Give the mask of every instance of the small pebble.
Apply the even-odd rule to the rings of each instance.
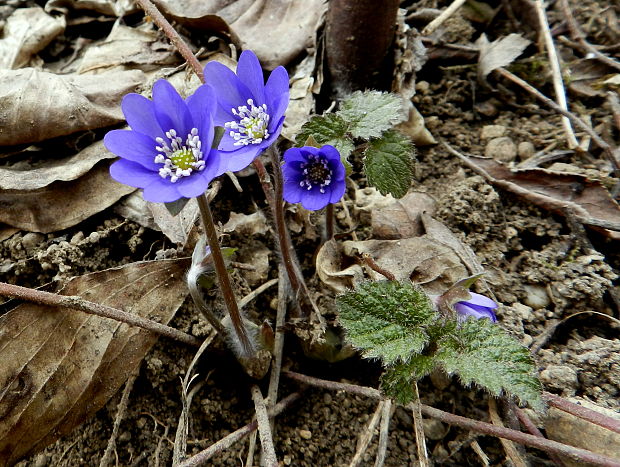
[[[524,288],[527,294],[524,301],[525,304],[535,310],[544,308],[548,306],[551,302],[547,292],[546,288],[539,285],[524,285]]]
[[[29,232],[24,235],[21,242],[24,249],[29,252],[45,240],[45,236],[39,233]]]
[[[438,440],[443,439],[446,433],[446,430],[443,423],[438,420],[434,419],[423,419],[423,423],[424,433],[426,437],[432,440]]]
[[[540,373],[540,379],[542,383],[551,388],[565,390],[578,387],[578,379],[576,371],[572,367],[565,365],[550,365]]]
[[[421,94],[424,95],[428,94],[430,88],[430,84],[428,82],[424,81],[420,81],[416,83],[415,88],[416,86],[416,91]]]
[[[89,242],[94,244],[95,243],[99,242],[100,238],[100,234],[97,232],[92,232],[89,236],[88,238]]]
[[[517,149],[517,153],[521,161],[522,160],[526,160],[532,157],[535,153],[535,148],[532,142],[527,141],[523,141],[518,144]]]
[[[490,140],[485,149],[485,155],[501,162],[511,162],[516,158],[517,152],[517,147],[510,137],[498,137]]]
[[[80,243],[85,237],[83,232],[82,231],[78,231],[75,235],[74,234],[70,240],[70,242],[72,245],[76,245]]]
[[[299,432],[299,434],[302,439],[309,440],[312,438],[312,432],[308,430],[300,429]]]
[[[481,139],[490,139],[502,137],[506,135],[507,128],[502,125],[487,125],[482,128],[481,133]]]

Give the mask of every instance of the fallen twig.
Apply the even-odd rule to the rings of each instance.
[[[250,423],[226,436],[206,449],[179,464],[180,467],[200,466],[217,454],[225,450],[257,429],[259,423],[255,420]],[[301,397],[301,393],[297,392],[291,394],[276,404],[273,411],[269,412],[269,416],[273,417],[278,415]]]
[[[620,434],[620,422],[616,419],[607,416],[599,412],[577,404],[567,400],[559,396],[546,392],[543,393],[543,398],[549,405],[600,426]]]
[[[503,427],[497,427],[489,423],[478,421],[446,412],[426,405],[421,404],[422,413],[429,417],[435,418],[445,423],[489,435],[504,438],[548,452],[563,455],[579,462],[589,462],[593,464],[608,467],[620,467],[620,460],[550,440],[541,438],[515,430]],[[286,371],[281,374],[287,377],[305,384],[332,390],[340,390],[375,399],[384,399],[382,392],[376,389],[347,383],[340,383],[324,380],[293,372]]]
[[[520,86],[548,106],[557,112],[567,117],[578,127],[590,135],[595,143],[600,147],[611,164],[616,177],[620,178],[620,163],[617,159],[611,146],[607,143],[589,126],[578,117],[572,113],[563,109],[552,100],[546,97],[531,85],[507,70],[500,67],[494,71]]]
[[[278,463],[273,442],[267,409],[261,392],[257,385],[252,385],[251,390],[252,398],[254,402],[259,435],[261,443],[262,453],[262,459],[261,466],[263,464],[269,467],[277,467]]]
[[[544,38],[550,64],[552,73],[552,79],[558,105],[564,110],[568,112],[568,107],[560,67],[560,63],[549,27],[544,5],[542,0],[535,0],[534,4],[538,17],[540,26],[540,30]],[[579,144],[574,133],[569,119],[565,115],[562,119],[562,121],[567,138],[568,147],[572,149],[580,145]]]
[[[535,424],[531,420],[523,410],[515,406],[515,411],[518,418],[522,425],[526,428],[528,432],[533,435],[541,438],[545,438],[545,437]],[[556,465],[558,467],[565,467],[565,465],[561,459],[557,455],[552,453],[548,453],[550,457]]]
[[[363,456],[374,435],[375,430],[379,423],[385,401],[381,400],[378,404],[376,410],[368,423],[361,433],[357,445],[356,451],[348,467],[358,467],[361,463],[363,459]]]
[[[452,4],[445,10],[440,13],[435,19],[425,26],[421,33],[422,36],[427,36],[431,34],[440,26],[462,6],[467,0],[454,0]]]
[[[413,389],[415,400],[412,407],[412,411],[414,426],[414,430],[416,441],[419,467],[429,467],[430,465],[426,444],[426,440],[424,431],[423,420],[421,410],[421,404],[417,382],[413,382]]]
[[[186,344],[199,347],[202,341],[186,333],[173,328],[139,316],[111,307],[88,301],[78,296],[65,296],[5,283],[0,282],[0,296],[12,297],[43,305],[58,307],[64,307],[81,311],[98,316],[111,319],[148,330]]]
[[[377,467],[382,467],[384,464],[387,452],[387,447],[389,435],[389,426],[392,413],[392,403],[391,399],[386,399],[382,408],[381,419],[378,448],[377,449],[377,455],[374,466]]]
[[[500,441],[508,458],[513,463],[515,467],[527,467],[528,465],[521,455],[512,441],[500,437]],[[494,398],[489,398],[488,404],[489,406],[489,414],[492,424],[499,427],[505,427],[500,417],[497,410],[497,404]]]

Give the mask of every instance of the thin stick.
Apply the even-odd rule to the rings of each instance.
[[[138,367],[129,377],[125,384],[121,398],[121,399],[117,406],[117,411],[113,426],[113,430],[108,442],[106,449],[99,463],[99,467],[106,467],[111,465],[113,451],[116,449],[116,441],[121,423],[124,417],[128,405],[129,397],[135,381],[139,374],[140,368]]]
[[[271,279],[255,289],[249,293],[240,300],[238,305],[239,309],[242,309],[259,295],[277,283],[278,283],[278,279]]]
[[[228,435],[201,452],[179,464],[179,467],[191,467],[204,465],[209,459],[225,450],[257,429],[259,423],[255,420],[250,423]],[[297,392],[291,394],[276,404],[273,411],[269,413],[269,417],[274,417],[278,415],[287,408],[291,406],[294,402],[301,398],[301,393]]]
[[[286,315],[290,286],[284,268],[280,264],[278,278],[279,282],[278,291],[278,302],[275,326],[275,333],[273,355],[269,385],[267,395],[267,406],[268,410],[272,410],[277,400],[281,369],[282,367],[284,341],[285,335],[282,330],[286,320]],[[273,434],[275,431],[275,419],[272,419],[271,429]]]
[[[198,204],[200,209],[203,226],[211,252],[221,292],[235,332],[245,356],[250,358],[254,353],[254,349],[249,337],[238,307],[237,303],[219,244],[218,238],[209,204],[204,194],[197,197]]]
[[[369,254],[365,253],[362,256],[363,262],[371,268],[371,269],[387,278],[388,280],[392,281],[396,281],[396,276],[392,273],[379,266]]]
[[[610,145],[605,142],[595,131],[578,117],[572,113],[563,109],[552,100],[546,97],[531,85],[507,70],[500,67],[495,70],[496,72],[520,86],[548,106],[557,112],[567,117],[578,127],[590,135],[595,143],[602,149],[605,155],[612,165],[616,177],[620,177],[620,163],[616,158],[613,150]]]
[[[430,465],[427,450],[422,416],[421,411],[421,404],[417,382],[414,382],[412,385],[415,399],[413,403],[412,412],[414,424],[414,431],[416,439],[417,450],[419,465],[421,467],[429,467]]]
[[[488,423],[474,420],[453,414],[422,404],[421,409],[423,415],[437,419],[445,423],[488,435],[505,438],[526,445],[531,446],[549,453],[554,453],[567,456],[579,462],[587,462],[606,467],[620,467],[620,461],[603,455],[550,440],[541,438],[504,427],[497,427]],[[340,383],[324,380],[293,372],[285,371],[282,375],[302,383],[331,390],[344,391],[354,394],[375,399],[381,399],[385,397],[380,390],[347,383]]]
[[[515,407],[515,411],[518,418],[522,425],[526,428],[528,432],[533,435],[541,438],[545,438],[541,431],[536,426],[522,409]],[[555,463],[557,467],[565,467],[564,462],[555,454],[549,452],[549,456],[554,463]]]
[[[375,467],[382,467],[384,464],[387,452],[387,448],[389,436],[389,426],[391,417],[392,405],[391,399],[385,399],[381,415],[381,422],[379,438],[379,442],[377,450],[377,456],[375,462]]]
[[[508,458],[516,467],[527,467],[527,464],[518,451],[515,445],[512,441],[506,439],[500,438],[500,441]],[[501,427],[505,427],[498,413],[495,399],[491,397],[488,402],[489,408],[489,414],[492,424]]]
[[[153,21],[165,34],[187,62],[192,68],[202,83],[205,83],[202,67],[197,59],[191,50],[178,33],[161,13],[157,7],[149,0],[136,0],[136,3],[144,10],[147,15],[151,17]]]
[[[424,28],[421,33],[422,36],[427,36],[431,34],[444,22],[451,16],[455,13],[457,9],[461,7],[467,0],[454,0],[453,3],[436,18],[427,25]]]
[[[378,404],[376,410],[368,423],[361,433],[357,445],[356,451],[348,467],[358,467],[362,461],[362,458],[374,436],[375,430],[379,423],[385,401],[381,400]]]
[[[257,432],[255,431],[249,436],[248,445],[248,452],[246,458],[246,462],[245,466],[248,467],[252,467],[253,465],[255,449],[256,449]]]
[[[545,41],[547,51],[552,73],[552,79],[558,105],[564,110],[568,112],[568,109],[564,87],[562,79],[559,60],[551,34],[543,3],[542,0],[535,0],[534,3],[540,25],[540,29]],[[567,117],[563,117],[562,121],[567,138],[568,147],[571,149],[578,147],[579,145],[572,128],[570,121]]]
[[[134,326],[139,327],[189,345],[197,347],[201,346],[201,341],[193,336],[173,328],[139,316],[111,307],[86,300],[78,296],[65,296],[5,283],[0,282],[0,296],[12,297],[43,305],[55,307],[64,307],[81,311],[98,316],[108,318]]]
[[[607,416],[601,413],[583,406],[576,404],[561,397],[544,391],[543,398],[549,405],[600,426],[620,434],[620,422],[616,419]]]
[[[269,467],[277,467],[278,463],[273,442],[267,409],[261,392],[257,385],[252,385],[251,390],[252,398],[254,402],[259,435],[261,443],[262,453],[262,458],[265,465]]]
[[[576,39],[586,52],[593,55],[608,66],[612,67],[620,71],[620,63],[605,55],[594,47],[585,39],[585,35],[578,25],[573,15],[567,0],[560,0],[560,6],[565,17],[573,39]]]

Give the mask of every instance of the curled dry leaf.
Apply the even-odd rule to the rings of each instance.
[[[55,37],[64,32],[66,22],[64,17],[52,17],[41,8],[37,7],[17,9],[7,20],[2,33],[2,39],[0,39],[0,69],[15,69],[26,65],[32,56],[47,46]]]
[[[172,215],[163,203],[147,203],[149,209],[152,214],[154,222],[161,231],[173,242],[185,246],[188,240],[190,232],[194,225],[199,213],[198,203],[195,198],[191,198],[179,213],[175,216]]]
[[[356,263],[363,254],[369,254],[379,266],[395,275],[397,280],[409,279],[423,287],[427,293],[439,294],[445,291],[454,283],[468,275],[468,271],[453,250],[430,238],[425,236],[396,240],[382,240],[348,241],[338,245],[334,240],[324,243],[317,256],[317,273],[322,281],[337,292],[341,293],[363,281],[364,277],[361,266]],[[381,280],[385,278],[373,270],[367,270],[368,274],[372,280]]]
[[[42,188],[56,181],[67,181],[74,180],[84,175],[90,170],[99,162],[104,159],[115,158],[114,154],[110,153],[104,146],[102,140],[87,147],[75,155],[62,159],[45,161],[45,164],[37,167],[17,170],[12,169],[10,165],[0,167],[0,189],[7,190],[18,190],[27,191]]]
[[[0,221],[23,230],[46,233],[62,230],[77,224],[87,218],[107,208],[124,196],[132,192],[135,188],[118,183],[109,176],[109,164],[103,162],[80,178],[74,181],[66,182],[58,181],[39,189],[33,190],[0,190]]]
[[[600,181],[589,179],[583,175],[553,172],[543,169],[512,170],[500,163],[493,160],[479,157],[469,157],[458,155],[468,166],[494,184],[520,196],[540,207],[562,214],[568,210],[582,223],[599,227],[608,226],[614,230],[620,230],[620,207]],[[605,233],[610,236],[614,236],[614,232],[604,229]]]
[[[407,120],[397,125],[396,128],[407,136],[409,136],[416,146],[426,146],[436,144],[437,142],[429,130],[426,128],[424,119],[415,106],[411,102],[407,102],[408,114]]]
[[[371,220],[373,236],[376,239],[397,239],[421,236],[424,232],[420,216],[425,212],[433,214],[436,208],[436,202],[429,194],[418,192],[412,192],[399,199],[395,199],[389,195],[390,203],[376,208],[371,211]]]
[[[134,12],[138,11],[138,8],[133,0],[48,0],[45,6],[45,10],[49,12],[58,12],[66,14],[73,10],[86,10],[100,13],[105,15],[121,17]]]
[[[92,44],[87,47],[78,69],[80,74],[97,70],[116,68],[125,69],[138,68],[144,71],[159,69],[163,65],[170,65],[178,62],[174,50],[169,43],[163,42],[155,30],[147,23],[149,29],[128,27],[116,22],[107,39]]]
[[[550,407],[546,415],[544,422],[546,433],[549,439],[577,447],[590,450],[613,458],[620,459],[620,434],[558,409],[554,407]],[[614,411],[597,405],[586,399],[576,398],[573,402],[595,411],[599,412],[620,422],[620,415]],[[583,464],[564,457],[563,460],[568,467],[577,467]]]
[[[0,70],[0,146],[35,142],[84,130],[104,127],[117,124],[124,120],[120,105],[122,96],[137,89],[145,79],[143,72],[137,70],[108,72],[93,76],[85,75],[58,75],[29,68],[17,70]]]
[[[255,52],[264,68],[271,70],[280,65],[286,65],[313,43],[317,28],[327,7],[326,0],[290,0],[286,1],[250,0],[227,1],[217,0],[156,0],[159,7],[179,23],[187,27],[214,32],[222,32],[232,35],[235,42],[237,38],[242,49],[250,49]]]
[[[479,48],[478,73],[478,80],[483,81],[489,73],[496,69],[507,65],[511,63],[520,55],[531,42],[524,38],[519,34],[514,33],[490,43],[483,33],[475,43]]]
[[[0,464],[11,465],[20,459],[41,449],[72,430],[105,405],[139,364],[156,340],[156,336],[143,329],[75,310],[24,303],[0,317],[0,354],[3,363],[0,367],[0,387],[4,389],[0,394]],[[189,265],[187,260],[134,263],[118,268],[73,278],[62,291],[62,295],[79,296],[85,299],[117,308],[163,323],[169,322],[183,302],[187,292],[183,274]]]

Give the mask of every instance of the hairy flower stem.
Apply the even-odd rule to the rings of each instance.
[[[292,248],[285,222],[283,195],[283,180],[280,168],[280,161],[276,149],[271,146],[268,150],[271,159],[274,176],[274,201],[272,206],[278,239],[282,260],[295,296],[296,298],[300,292],[301,286],[295,268],[291,252]]]
[[[236,335],[240,342],[244,357],[252,357],[254,353],[254,349],[250,340],[236,301],[219,243],[212,214],[205,194],[197,197],[203,225],[212,256],[221,292],[233,326]]]
[[[165,34],[183,57],[192,68],[202,83],[205,83],[202,67],[187,44],[186,44],[178,33],[161,13],[157,7],[149,0],[136,0],[136,2],[154,22]]]

